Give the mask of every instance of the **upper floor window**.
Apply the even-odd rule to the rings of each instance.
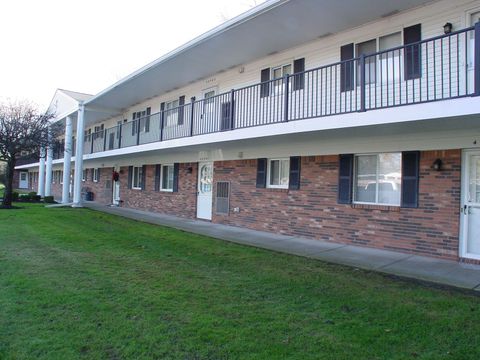
[[[178,115],[179,99],[171,101],[165,103],[165,113],[164,117],[165,125],[166,127],[178,125]]]
[[[298,74],[291,78],[289,89],[294,91],[303,89],[305,84],[305,76],[303,73],[305,70],[305,58],[299,58],[290,63],[284,64],[270,68],[261,69],[261,75],[260,96],[261,98],[266,97],[272,94],[277,94],[282,92],[284,87],[284,76],[294,74],[292,73]]]
[[[385,51],[402,46],[402,32],[397,32],[381,36],[377,38],[355,44],[352,43],[342,46],[340,50],[340,57],[342,62],[340,66],[340,88],[342,92],[353,90],[355,86],[355,81],[359,87],[361,79],[361,71],[359,58],[365,54],[365,84],[373,84],[380,80],[382,83],[396,81],[400,80],[402,74],[405,81],[421,77],[421,45],[415,44],[421,40],[421,24],[417,24],[403,29],[403,42],[404,48],[390,51]],[[399,60],[403,56],[403,63]],[[383,52],[380,54],[375,54],[378,52]]]
[[[354,202],[359,203],[400,206],[401,195],[402,163],[402,157],[401,153],[382,153],[376,154],[355,155],[354,172],[354,188],[353,190]]]

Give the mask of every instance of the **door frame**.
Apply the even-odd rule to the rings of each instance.
[[[469,254],[467,250],[468,238],[468,216],[464,215],[464,211],[466,204],[466,197],[468,193],[469,189],[468,190],[469,184],[468,185],[469,176],[466,175],[470,170],[468,161],[469,155],[477,154],[480,155],[480,149],[466,149],[462,150],[461,173],[461,190],[460,209],[459,213],[460,219],[459,246],[459,257],[463,258],[476,260],[480,260],[480,255],[473,254]]]
[[[120,178],[117,182],[113,181],[113,175],[112,177],[112,194],[111,192],[112,198],[112,205],[116,206],[120,206],[120,189],[121,191],[120,182]],[[118,166],[114,166],[113,169],[113,171],[120,173],[120,167]],[[115,194],[116,196],[116,191],[117,185],[118,183],[118,201],[116,201]]]
[[[213,178],[214,162],[212,161],[203,161],[198,163],[197,185],[196,212],[196,218],[199,219],[208,220],[212,220],[213,214],[212,216],[213,210]],[[200,193],[200,183],[201,171],[202,165],[206,165],[204,164],[208,164],[211,166],[212,170],[212,185],[210,201],[211,210],[208,218],[200,217],[199,216],[199,207],[200,203],[199,199]]]

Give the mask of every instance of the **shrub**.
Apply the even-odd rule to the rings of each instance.
[[[46,203],[55,203],[54,198],[53,196],[45,196],[43,200]]]
[[[17,192],[13,192],[12,195],[12,201],[17,202],[19,198],[19,193]]]

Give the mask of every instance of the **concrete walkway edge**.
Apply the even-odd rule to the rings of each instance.
[[[439,284],[480,291],[480,266],[464,264],[452,261],[379,249],[369,248],[277,234],[202,221],[125,208],[105,206],[92,202],[84,203],[84,206],[91,209],[135,220],[157,225],[161,225],[236,243],[329,262],[381,272],[388,274],[431,282]]]

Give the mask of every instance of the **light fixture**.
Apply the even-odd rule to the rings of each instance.
[[[444,32],[446,34],[450,34],[452,31],[453,26],[452,23],[448,22],[443,26]]]
[[[193,168],[192,167],[188,167],[187,169],[187,173],[190,174],[194,173],[193,172]]]
[[[432,169],[434,169],[436,171],[441,171],[442,169],[442,164],[443,164],[441,159],[437,158],[433,163],[432,165]]]

